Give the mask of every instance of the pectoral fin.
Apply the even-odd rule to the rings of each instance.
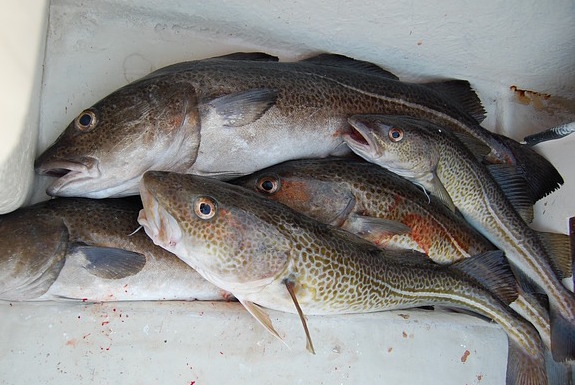
[[[277,91],[269,89],[254,89],[230,94],[213,99],[208,104],[211,112],[216,112],[210,117],[218,119],[219,124],[226,127],[240,127],[254,122],[260,118],[267,110],[275,104],[277,96]]]
[[[394,235],[407,234],[411,232],[411,228],[398,221],[384,219],[380,218],[365,216],[358,214],[350,214],[342,227],[344,229],[374,243],[379,244],[383,242]]]
[[[251,301],[247,301],[243,299],[236,297],[240,302],[252,316],[274,336],[287,346],[287,345],[273,326],[268,314],[259,306]]]
[[[106,279],[119,279],[134,275],[141,271],[144,267],[146,263],[146,258],[144,255],[130,251],[116,248],[91,246],[85,245],[76,245],[73,249],[83,255],[87,262],[84,267],[89,272],[95,276]]]
[[[285,280],[284,282],[289,293],[293,301],[301,321],[306,335],[306,349],[313,354],[315,354],[315,352],[305,317],[297,300],[294,288],[295,288],[295,283],[289,280]]]
[[[426,183],[424,187],[434,196],[444,203],[452,212],[456,212],[456,207],[451,198],[448,192],[437,176],[433,173],[433,177]]]

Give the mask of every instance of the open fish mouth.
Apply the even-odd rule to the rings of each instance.
[[[101,174],[99,167],[99,163],[96,158],[88,157],[84,157],[81,162],[65,160],[55,160],[40,165],[36,165],[35,170],[39,175],[51,176],[58,178],[53,184],[49,186],[46,192],[50,195],[64,197],[74,196],[74,189],[77,184],[83,184],[89,181],[97,180]]]
[[[143,228],[145,232],[155,244],[171,252],[175,252],[178,246],[181,245],[182,237],[182,233],[179,226],[174,218],[168,213],[166,209],[162,207],[152,193],[146,188],[143,182],[140,185],[140,193],[143,205],[143,209],[139,211],[138,222]]]
[[[369,128],[361,121],[353,117],[347,119],[351,126],[350,130],[342,136],[343,141],[349,146],[363,153],[368,153],[375,151],[377,156],[382,156],[381,151],[379,151],[373,137],[369,132],[370,132]]]

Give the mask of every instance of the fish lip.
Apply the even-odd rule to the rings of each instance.
[[[368,153],[373,150],[378,157],[383,155],[376,144],[373,135],[370,134],[370,131],[366,124],[360,120],[352,116],[348,118],[348,123],[350,124],[351,128],[350,132],[344,133],[342,137],[343,141],[348,145],[360,150],[363,152]]]
[[[157,245],[171,252],[176,252],[181,244],[183,237],[182,231],[174,218],[160,203],[154,193],[148,189],[144,179],[140,183],[140,194],[143,206],[138,215],[138,222],[152,241]]]
[[[35,171],[40,175],[56,177],[56,181],[51,184],[47,189],[47,193],[52,196],[73,196],[65,191],[71,185],[83,181],[96,179],[101,176],[98,159],[91,157],[84,157],[79,161],[74,161],[62,159],[53,160],[36,166]]]

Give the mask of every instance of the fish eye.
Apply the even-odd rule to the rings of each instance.
[[[390,139],[395,142],[401,141],[403,138],[404,133],[403,130],[394,127],[390,129],[388,134]]]
[[[93,111],[89,110],[84,110],[75,120],[75,125],[78,130],[83,131],[87,131],[95,127],[97,123],[97,119],[96,115]]]
[[[194,208],[195,213],[199,218],[204,219],[209,219],[213,217],[216,213],[217,208],[216,203],[213,199],[206,197],[200,197],[195,201]]]
[[[280,186],[279,178],[272,176],[264,176],[257,181],[257,185],[256,186],[258,190],[264,193],[271,194],[272,194],[278,191]]]

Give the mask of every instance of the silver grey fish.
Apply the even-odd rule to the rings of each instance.
[[[476,157],[470,149],[474,144],[472,138],[461,135],[456,137],[448,129],[408,117],[374,115],[351,116],[350,122],[355,129],[354,133],[346,136],[345,140],[355,153],[370,161],[408,178],[444,200],[448,206],[455,206],[466,219],[472,225],[496,246],[503,251],[510,262],[540,286],[550,299],[552,351],[556,360],[575,359],[575,297],[561,282],[565,270],[571,270],[570,251],[559,250],[560,254],[553,256],[553,238],[546,243],[539,234],[530,228],[517,210],[508,197],[513,195],[520,196],[524,191],[513,184],[512,178],[507,180],[507,196],[493,176],[498,170],[489,171]],[[556,261],[562,261],[563,270],[556,266]],[[465,146],[461,140],[468,142]],[[564,236],[560,239],[568,241]]]
[[[476,266],[472,258],[447,267],[433,263],[423,254],[413,251],[399,251],[380,249],[352,234],[316,221],[277,202],[265,199],[246,189],[211,178],[164,172],[150,171],[144,174],[141,184],[141,195],[144,206],[138,220],[155,243],[174,253],[216,285],[232,293],[261,324],[279,338],[264,308],[298,313],[307,335],[308,349],[314,351],[304,315],[356,313],[408,308],[425,305],[444,305],[478,312],[498,322],[508,334],[512,348],[519,347],[525,361],[517,362],[524,370],[509,382],[519,384],[546,383],[541,342],[536,330],[506,305],[468,275]],[[515,297],[513,276],[501,265],[492,272],[501,289],[505,287],[511,297]],[[492,257],[501,257],[497,252]]]
[[[213,176],[226,179],[243,175],[286,160],[302,158],[318,158],[349,153],[340,136],[349,128],[346,119],[352,114],[373,113],[406,114],[426,119],[471,133],[491,147],[490,159],[496,162],[512,163],[528,161],[526,175],[541,183],[542,190],[534,193],[539,197],[558,187],[563,181],[551,164],[531,150],[512,141],[506,143],[481,127],[476,118],[483,116],[483,110],[477,97],[465,81],[416,84],[401,82],[392,74],[372,64],[336,55],[325,54],[297,62],[277,62],[277,58],[259,53],[237,53],[223,57],[180,63],[160,69],[112,93],[78,115],[52,146],[36,160],[35,166],[37,173],[59,177],[48,189],[48,194],[56,196],[113,197],[136,194],[139,179],[146,170],[162,170]],[[544,168],[544,173],[532,165],[531,161]]]
[[[138,228],[137,215],[142,206],[139,198],[125,199],[92,200],[79,198],[61,198],[44,202],[18,210],[0,217],[0,300],[12,301],[67,300],[99,301],[172,300],[222,300],[232,296],[207,281],[177,257],[152,243],[143,231],[133,232]]]

